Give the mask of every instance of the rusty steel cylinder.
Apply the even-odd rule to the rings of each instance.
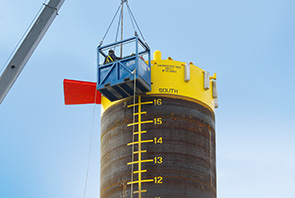
[[[102,117],[101,140],[101,198],[107,198],[130,197],[131,189],[131,185],[133,186],[133,197],[138,197],[140,193],[142,198],[158,197],[169,198],[175,197],[190,198],[216,198],[216,175],[214,113],[204,106],[186,98],[157,95],[145,95],[147,96],[136,97],[136,104],[141,103],[139,109],[139,105],[129,106],[134,104],[132,98],[121,102],[111,107],[105,111]],[[129,143],[142,141],[140,151],[141,151],[140,168],[142,172],[131,175],[132,169],[132,164],[126,165],[132,161],[132,145],[127,146]],[[139,171],[139,163],[133,163],[133,172]],[[133,153],[139,151],[138,143],[133,146]],[[133,155],[133,162],[138,162],[138,152]],[[140,140],[138,133],[140,124],[142,134]],[[139,184],[141,184],[141,192],[135,193],[139,190]],[[132,181],[131,177],[132,175],[134,184],[127,184]],[[139,182],[139,173],[141,177]],[[140,119],[138,114],[141,114]]]

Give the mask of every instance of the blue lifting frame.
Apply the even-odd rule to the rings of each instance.
[[[99,46],[97,49],[97,59],[98,73],[97,90],[99,91],[107,98],[111,101],[113,101],[129,97],[135,94],[142,94],[151,91],[151,57],[150,50],[149,46],[145,43],[136,35],[136,36],[127,39],[103,46]],[[105,51],[129,43],[135,43],[135,51],[132,55],[124,57],[121,59],[106,63],[106,64],[100,63],[100,54],[104,59],[109,55],[104,53]],[[147,63],[140,57],[143,55],[147,55],[148,58]],[[134,82],[136,82],[136,89],[134,92]],[[139,52],[139,44],[142,47]]]

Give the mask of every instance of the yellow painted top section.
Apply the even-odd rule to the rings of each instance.
[[[209,78],[209,88],[207,89],[204,88],[204,72],[206,71],[196,66],[191,63],[179,62],[181,61],[174,61],[170,56],[167,60],[162,60],[161,56],[161,52],[157,50],[154,53],[154,60],[151,61],[151,81],[152,83],[151,87],[151,91],[146,94],[155,94],[181,96],[190,97],[188,98],[194,99],[206,105],[213,111],[217,105],[217,98],[213,99],[213,92],[212,81],[217,79],[215,74]],[[119,102],[120,101],[111,102],[103,96],[102,99],[102,112],[111,105]],[[190,80],[186,82],[185,79],[185,64],[189,64],[190,70]]]

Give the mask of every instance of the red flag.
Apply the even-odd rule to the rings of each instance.
[[[65,103],[66,105],[83,104],[101,104],[101,94],[96,88],[96,83],[90,82],[72,80],[64,79],[64,95]]]

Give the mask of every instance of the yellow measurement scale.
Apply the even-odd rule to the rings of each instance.
[[[158,138],[156,137],[153,139],[146,140],[142,138],[142,134],[147,133],[149,132],[147,130],[143,131],[142,130],[142,125],[147,124],[162,124],[162,118],[155,118],[152,120],[142,120],[142,115],[144,115],[148,113],[146,111],[142,111],[142,106],[145,105],[150,105],[154,104],[154,101],[141,102],[141,96],[138,96],[138,103],[134,104],[128,106],[128,108],[134,108],[136,105],[138,108],[138,112],[134,113],[133,114],[134,118],[136,118],[137,116],[137,121],[134,120],[134,122],[127,125],[128,127],[133,126],[138,126],[138,131],[136,132],[133,131],[133,136],[137,136],[138,140],[127,144],[128,146],[132,146],[132,149],[133,155],[137,155],[138,159],[139,160],[133,161],[128,163],[128,165],[132,165],[137,164],[138,166],[138,170],[132,172],[137,175],[138,175],[138,180],[134,181],[133,180],[126,184],[134,185],[134,184],[138,185],[138,189],[139,190],[135,191],[132,190],[134,194],[138,194],[138,197],[141,198],[142,193],[144,193],[148,191],[146,189],[142,189],[142,184],[145,183],[149,182],[162,183],[162,177],[160,176],[155,177],[152,179],[142,179],[142,174],[147,172],[149,170],[142,170],[142,164],[145,163],[150,163],[161,164],[163,161],[162,157],[155,157],[152,159],[143,159],[142,157],[142,153],[146,153],[148,151],[146,150],[142,150],[142,146],[143,144],[152,143],[156,143],[154,144],[161,143],[162,145],[162,137]],[[138,150],[134,152],[134,145],[138,145]],[[159,98],[158,102],[161,100]],[[131,158],[134,159],[134,157]],[[134,170],[133,167],[132,170]]]

